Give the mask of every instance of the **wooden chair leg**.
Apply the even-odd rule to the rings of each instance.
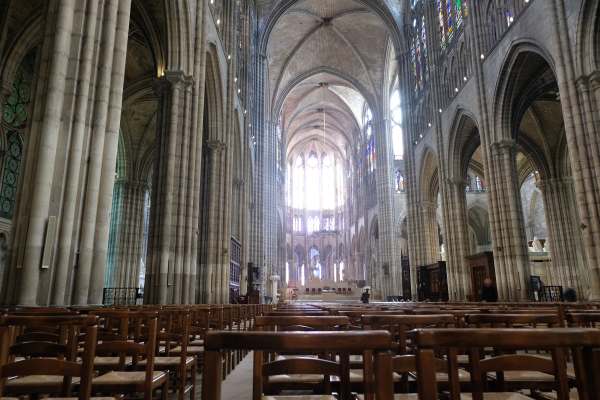
[[[161,400],[169,400],[169,393],[168,395],[169,389],[169,379],[166,379],[161,391]]]
[[[190,400],[195,400],[196,396],[196,381],[197,377],[196,376],[197,372],[196,363],[195,363],[193,364],[192,365],[191,372],[192,386],[190,390]]]

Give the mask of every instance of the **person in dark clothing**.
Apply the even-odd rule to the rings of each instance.
[[[576,291],[572,288],[567,288],[564,293],[563,295],[564,301],[569,302],[576,302],[577,300],[577,296]]]
[[[498,293],[496,288],[493,282],[490,278],[486,278],[483,283],[483,287],[481,291],[481,301],[488,302],[497,302],[498,300]]]
[[[361,297],[361,301],[363,304],[367,304],[369,303],[370,293],[369,295],[369,290],[368,288],[362,293]]]

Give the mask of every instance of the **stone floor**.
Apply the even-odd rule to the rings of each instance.
[[[221,400],[250,400],[252,397],[252,372],[253,362],[252,353],[249,353],[234,369],[227,377],[222,384],[222,391]],[[201,400],[201,392],[200,388],[201,377],[198,375],[198,389],[196,393],[196,400]]]

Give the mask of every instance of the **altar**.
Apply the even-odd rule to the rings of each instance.
[[[355,281],[337,281],[322,279],[314,276],[309,278],[305,285],[300,284],[300,282],[288,282],[287,299],[308,300],[334,300],[345,299],[349,300],[354,299],[359,299],[362,292]]]

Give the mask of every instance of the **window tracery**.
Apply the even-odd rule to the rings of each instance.
[[[415,16],[413,19],[413,40],[411,46],[411,55],[412,67],[415,83],[415,91],[418,95],[424,88],[428,78],[428,58],[427,37],[427,33],[424,13],[422,11],[415,11]]]
[[[366,106],[365,111],[363,117],[364,135],[366,139],[366,144],[364,157],[366,162],[367,173],[371,173],[375,171],[376,167],[376,158],[375,139],[375,135],[373,135],[373,117],[372,112],[368,106]]]
[[[12,219],[14,212],[23,153],[24,134],[29,122],[29,107],[31,99],[31,86],[33,75],[33,66],[35,53],[31,51],[23,60],[16,73],[11,86],[11,91],[2,105],[2,122],[0,128],[0,132],[5,138],[6,147],[3,161],[2,182],[0,189],[0,218]]]
[[[462,27],[464,17],[467,13],[466,0],[437,0],[437,10],[440,34],[441,48],[445,49],[450,43],[455,36],[456,32]]]

